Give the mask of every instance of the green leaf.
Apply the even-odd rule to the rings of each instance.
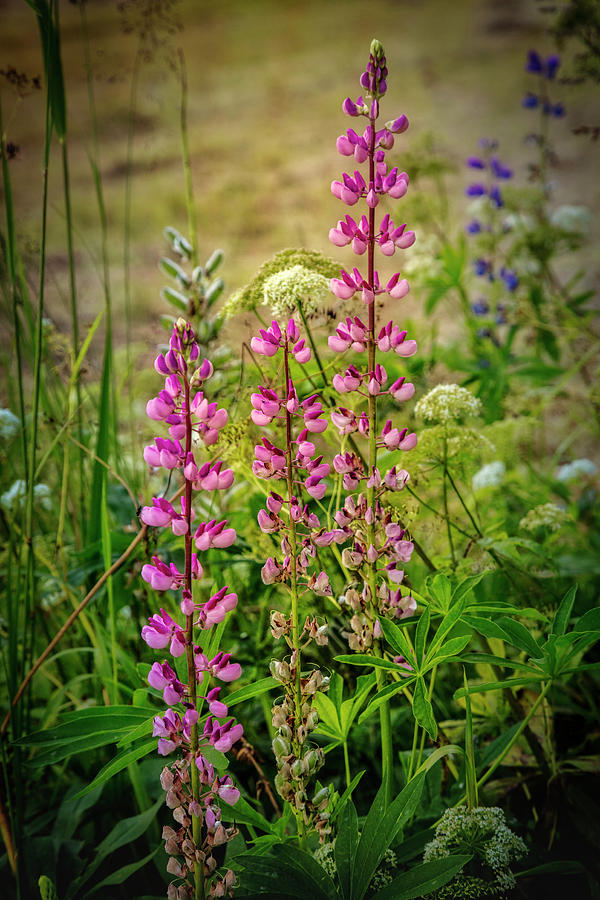
[[[159,268],[163,273],[172,278],[177,280],[187,287],[190,285],[190,279],[184,269],[175,262],[167,257],[162,257],[159,262]]]
[[[188,302],[185,296],[171,287],[165,287],[161,289],[160,294],[161,298],[176,308],[184,312],[188,312]]]
[[[454,603],[447,615],[444,616],[428,649],[426,659],[428,662],[437,655],[437,651],[446,636],[458,621],[462,614],[465,607],[465,600],[463,599]]]
[[[600,631],[600,607],[597,607],[590,610],[578,619],[574,627],[573,631],[579,633]]]
[[[540,670],[529,663],[481,652],[474,652],[463,655],[462,660],[464,662],[476,664],[486,664],[521,670],[524,669],[537,675],[540,674]]]
[[[385,786],[381,787],[372,804],[364,824],[356,854],[352,880],[352,888],[350,900],[362,900],[369,884],[385,852],[392,843],[402,825],[409,821],[420,799],[426,774],[422,773],[411,780],[385,811]]]
[[[507,617],[500,617],[498,623],[508,635],[509,639],[516,647],[525,652],[534,659],[540,658],[542,654],[541,648],[532,636],[529,630],[521,623]]]
[[[79,877],[70,885],[68,896],[72,897],[79,893],[82,887],[92,876],[104,861],[122,847],[136,840],[144,834],[151,823],[156,817],[158,810],[165,802],[161,796],[152,807],[132,817],[120,820],[98,846],[94,858]],[[91,893],[99,886],[95,886]]]
[[[338,818],[338,831],[335,846],[335,860],[342,897],[346,900],[352,895],[352,881],[354,862],[359,841],[358,822],[358,816],[353,802],[349,800],[344,806]]]
[[[117,747],[122,747],[130,744],[141,738],[151,734],[154,716],[154,714],[142,722],[136,727],[123,736],[118,742]]]
[[[414,717],[418,724],[425,729],[434,741],[437,739],[437,725],[435,720],[431,703],[427,696],[423,677],[418,677],[415,686],[413,694],[413,703],[412,708]]]
[[[225,288],[225,283],[222,278],[218,278],[208,288],[205,295],[205,299],[209,307],[213,305],[218,300]]]
[[[461,600],[467,597],[474,589],[490,572],[488,571],[484,571],[475,575],[469,576],[458,582],[452,591],[451,601],[453,606]]]
[[[557,610],[552,623],[551,630],[551,634],[561,635],[565,634],[569,623],[574,603],[577,590],[577,585],[573,585],[567,592],[562,599]]]
[[[44,747],[29,761],[29,765],[36,768],[52,765],[75,754],[86,752],[109,744],[116,743],[120,735],[127,731],[113,729],[109,731],[98,732],[78,738],[71,738],[59,744]]]
[[[259,829],[268,834],[273,833],[273,827],[263,815],[262,815],[241,796],[234,806],[228,806],[224,804],[222,808],[222,817],[224,821],[250,825]]]
[[[415,634],[415,651],[417,663],[417,672],[422,664],[425,656],[425,651],[426,641],[430,625],[430,612],[428,606],[419,618]],[[411,660],[410,655],[407,660]]]
[[[398,671],[399,667],[396,663],[377,657],[366,654],[356,654],[335,656],[335,661],[358,666],[367,666],[384,669],[392,671]],[[382,619],[382,626],[384,621]]]
[[[427,757],[417,770],[415,775],[429,771],[439,760],[446,756],[449,756],[455,753],[462,755],[465,752],[461,746],[453,744],[448,744],[437,748],[427,756]]]
[[[442,662],[458,656],[469,643],[471,639],[471,635],[464,635],[449,640],[440,647],[436,655],[431,658],[428,652],[427,664],[422,671],[426,672]]]
[[[501,681],[490,682],[478,684],[469,684],[468,693],[473,694],[498,690],[502,690],[506,688],[511,688],[520,687],[545,680],[545,676],[541,674],[537,677],[530,676],[518,678],[512,678]],[[465,696],[466,692],[464,687],[458,689],[454,692],[453,699],[458,700]]]
[[[295,847],[280,844],[272,847],[269,853],[261,856],[250,853],[236,855],[236,862],[240,862],[244,867],[240,877],[241,887],[247,890],[254,891],[256,895],[275,899],[282,896],[315,900],[336,900],[336,891],[332,880],[311,855]],[[282,888],[287,892],[283,895]]]
[[[151,752],[156,749],[156,738],[152,738],[132,748],[120,752],[107,764],[100,771],[90,784],[79,792],[75,797],[80,797],[85,795],[99,785],[105,783],[132,763],[147,755]]]
[[[280,686],[280,683],[275,679],[271,677],[266,677],[235,691],[223,698],[227,706],[231,707],[254,697],[259,696]]]
[[[325,694],[318,692],[314,699],[314,704],[319,716],[318,730],[321,732],[326,728],[337,740],[344,740],[344,734],[341,726],[340,717],[333,701]]]
[[[416,676],[404,679],[400,682],[395,682],[380,689],[363,712],[361,714],[359,718],[359,723],[363,722],[379,708],[383,704],[387,702],[390,698],[403,690],[407,687],[413,684]]]
[[[423,863],[398,876],[389,884],[373,896],[372,900],[415,900],[441,888],[455,877],[471,859],[471,855],[453,855]]]
[[[449,579],[444,573],[439,573],[427,580],[427,590],[436,609],[444,614],[449,612],[452,594],[452,587]]]
[[[108,886],[123,884],[129,877],[149,863],[159,851],[161,847],[154,848],[150,853],[140,860],[128,864],[115,871],[100,882],[84,895],[84,900],[89,897],[93,896],[96,892]]]
[[[478,616],[467,614],[462,615],[462,621],[481,634],[485,637],[490,638],[499,639],[505,641],[510,641],[508,634],[495,622],[489,619]]]
[[[336,804],[331,816],[330,822],[334,822],[340,814],[349,798],[350,798],[354,790],[362,778],[366,771],[367,770],[363,770],[354,777],[341,796]]]
[[[380,622],[385,638],[392,647],[396,654],[401,655],[408,660],[413,660],[414,656],[410,643],[399,626],[385,618],[381,618]]]
[[[210,277],[217,269],[221,264],[224,258],[224,251],[221,249],[215,249],[207,261],[204,268],[205,268],[206,275]]]

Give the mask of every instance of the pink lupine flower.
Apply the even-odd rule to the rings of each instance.
[[[154,649],[165,649],[168,645],[171,653],[174,657],[181,656],[185,650],[185,635],[183,629],[162,608],[160,614],[156,614],[148,620],[150,624],[143,627],[141,634],[145,642]]]
[[[161,664],[155,662],[152,667],[148,675],[148,681],[151,686],[163,691],[163,698],[167,704],[172,705],[181,702],[186,692],[186,686],[178,679],[176,673],[166,661]]]
[[[384,478],[384,482],[390,490],[402,490],[410,478],[409,474],[404,468],[397,471],[395,466],[386,473]]]
[[[195,655],[194,659],[198,680],[204,672],[208,672],[213,676],[224,682],[230,682],[236,680],[240,677],[242,672],[240,664],[231,662],[231,654],[220,652],[209,661],[204,653],[201,652],[199,648],[195,648]]]
[[[408,433],[408,429],[405,428],[401,430],[397,428],[393,428],[391,420],[387,420],[382,430],[381,435],[382,440],[385,447],[390,450],[399,449],[406,451],[413,449],[417,443],[417,435],[414,433]]]
[[[230,751],[234,743],[241,738],[243,732],[243,728],[241,724],[234,724],[235,719],[231,719],[222,725],[220,725],[209,715],[204,727],[204,737],[207,738],[215,749],[225,753]]]
[[[311,356],[311,350],[305,343],[305,339],[300,339],[291,350],[296,360],[300,364],[304,364],[310,360]]]
[[[240,795],[240,791],[234,786],[231,777],[228,775],[218,777],[217,782],[216,794],[228,805],[235,805],[239,799]]]
[[[272,557],[268,557],[264,565],[261,570],[261,576],[263,583],[267,585],[272,584],[281,579],[283,572],[282,568],[278,564]]]
[[[390,395],[398,402],[402,402],[411,399],[415,392],[415,385],[409,382],[405,384],[405,377],[402,377],[393,382],[389,389]]]
[[[221,718],[225,717],[228,713],[228,709],[227,705],[218,699],[222,688],[218,686],[208,692],[205,699],[207,700],[211,714],[216,717]]]
[[[323,570],[317,575],[311,575],[308,580],[307,585],[309,589],[319,596],[332,596],[332,589],[329,581],[329,577]]]
[[[154,556],[152,559],[153,564],[145,564],[142,568],[141,574],[143,579],[151,585],[156,590],[162,591],[179,587],[184,583],[184,576],[176,567],[173,563],[168,565],[162,561],[159,557]],[[203,571],[195,552],[192,556],[192,564],[191,573],[193,579],[199,579],[203,577]]]
[[[205,630],[224,620],[227,613],[235,608],[238,601],[237,594],[233,593],[227,593],[227,586],[224,586],[205,603],[202,606],[199,612],[198,624]],[[222,678],[221,674],[216,676]]]
[[[343,375],[337,373],[332,380],[332,385],[338,393],[347,393],[358,390],[362,384],[363,377],[355,366],[352,365],[348,367]]]
[[[153,445],[145,447],[143,455],[145,460],[150,467],[160,467],[172,469],[183,466],[184,450],[180,442],[168,439],[157,437]]]
[[[218,522],[214,519],[206,523],[202,521],[194,534],[194,538],[195,544],[198,550],[203,551],[213,548],[223,549],[232,545],[236,539],[236,532],[232,527],[227,528],[227,521],[225,520]]]

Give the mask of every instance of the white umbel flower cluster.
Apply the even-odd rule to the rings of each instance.
[[[547,502],[532,509],[520,520],[519,527],[527,531],[533,532],[539,528],[545,528],[552,532],[560,530],[570,519],[568,512],[564,509],[551,502]]]
[[[515,887],[516,881],[510,867],[511,863],[524,857],[528,851],[524,843],[506,824],[504,813],[499,807],[480,807],[475,809],[455,808],[447,809],[436,828],[434,840],[426,845],[423,858],[425,862],[446,857],[456,853],[467,853],[474,854],[478,861],[490,870],[494,877],[495,895],[502,896]]]
[[[466,418],[480,415],[482,408],[480,400],[467,389],[455,384],[441,384],[435,387],[419,400],[415,407],[415,413],[426,421],[441,424],[457,421]]]
[[[286,318],[296,312],[299,304],[307,317],[318,310],[325,301],[329,294],[329,281],[325,276],[310,270],[301,265],[295,265],[272,274],[264,283],[264,304],[270,307],[272,313],[275,318]]]

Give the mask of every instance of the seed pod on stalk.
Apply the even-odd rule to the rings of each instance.
[[[281,796],[291,804],[296,818],[299,841],[303,844],[308,830],[315,828],[323,834],[328,827],[325,811],[329,795],[310,798],[309,783],[324,761],[322,750],[307,740],[319,721],[313,703],[316,692],[327,690],[329,680],[317,669],[303,670],[302,654],[309,641],[324,645],[327,640],[325,627],[307,617],[302,627],[298,605],[303,594],[332,595],[327,573],[315,571],[314,561],[323,532],[318,517],[305,500],[320,500],[326,492],[325,478],[330,472],[330,466],[318,452],[312,437],[323,432],[327,426],[320,400],[315,394],[302,398],[292,372],[292,362],[304,366],[312,354],[292,317],[284,331],[275,320],[251,340],[254,353],[268,357],[278,356],[282,362],[283,382],[281,389],[262,385],[251,397],[253,422],[263,428],[268,428],[274,439],[264,437],[255,448],[254,473],[258,478],[282,482],[281,493],[271,489],[264,508],[258,512],[258,522],[262,532],[280,535],[282,559],[269,557],[261,570],[264,584],[282,583],[290,594],[290,616],[274,610],[271,619],[271,630],[275,639],[284,638],[291,652],[289,658],[271,661],[271,673],[283,686],[283,699],[273,707],[273,725],[278,730],[272,745],[278,767],[275,784]],[[284,428],[281,441],[276,433],[277,424]]]

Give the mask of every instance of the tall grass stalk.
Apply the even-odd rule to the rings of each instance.
[[[191,256],[191,262],[195,268],[198,264],[198,245],[194,201],[191,159],[189,147],[189,136],[187,118],[187,107],[188,91],[187,72],[183,50],[179,47],[180,77],[180,86],[181,90],[180,101],[180,129],[182,145],[182,158],[185,177],[186,191],[186,202],[188,217],[188,224],[189,238],[192,249]]]
[[[98,129],[90,51],[89,31],[87,19],[86,2],[81,2],[80,9],[92,142],[92,150],[90,160],[100,220],[101,240],[102,278],[105,306],[105,344],[104,349],[98,413],[98,430],[96,440],[96,454],[99,459],[109,461],[111,453],[116,456],[116,392],[114,388],[114,376],[112,350],[112,306],[108,241],[108,227],[100,167]],[[89,543],[99,542],[101,538],[101,522],[98,514],[106,488],[106,469],[97,461],[94,467],[86,536]]]

